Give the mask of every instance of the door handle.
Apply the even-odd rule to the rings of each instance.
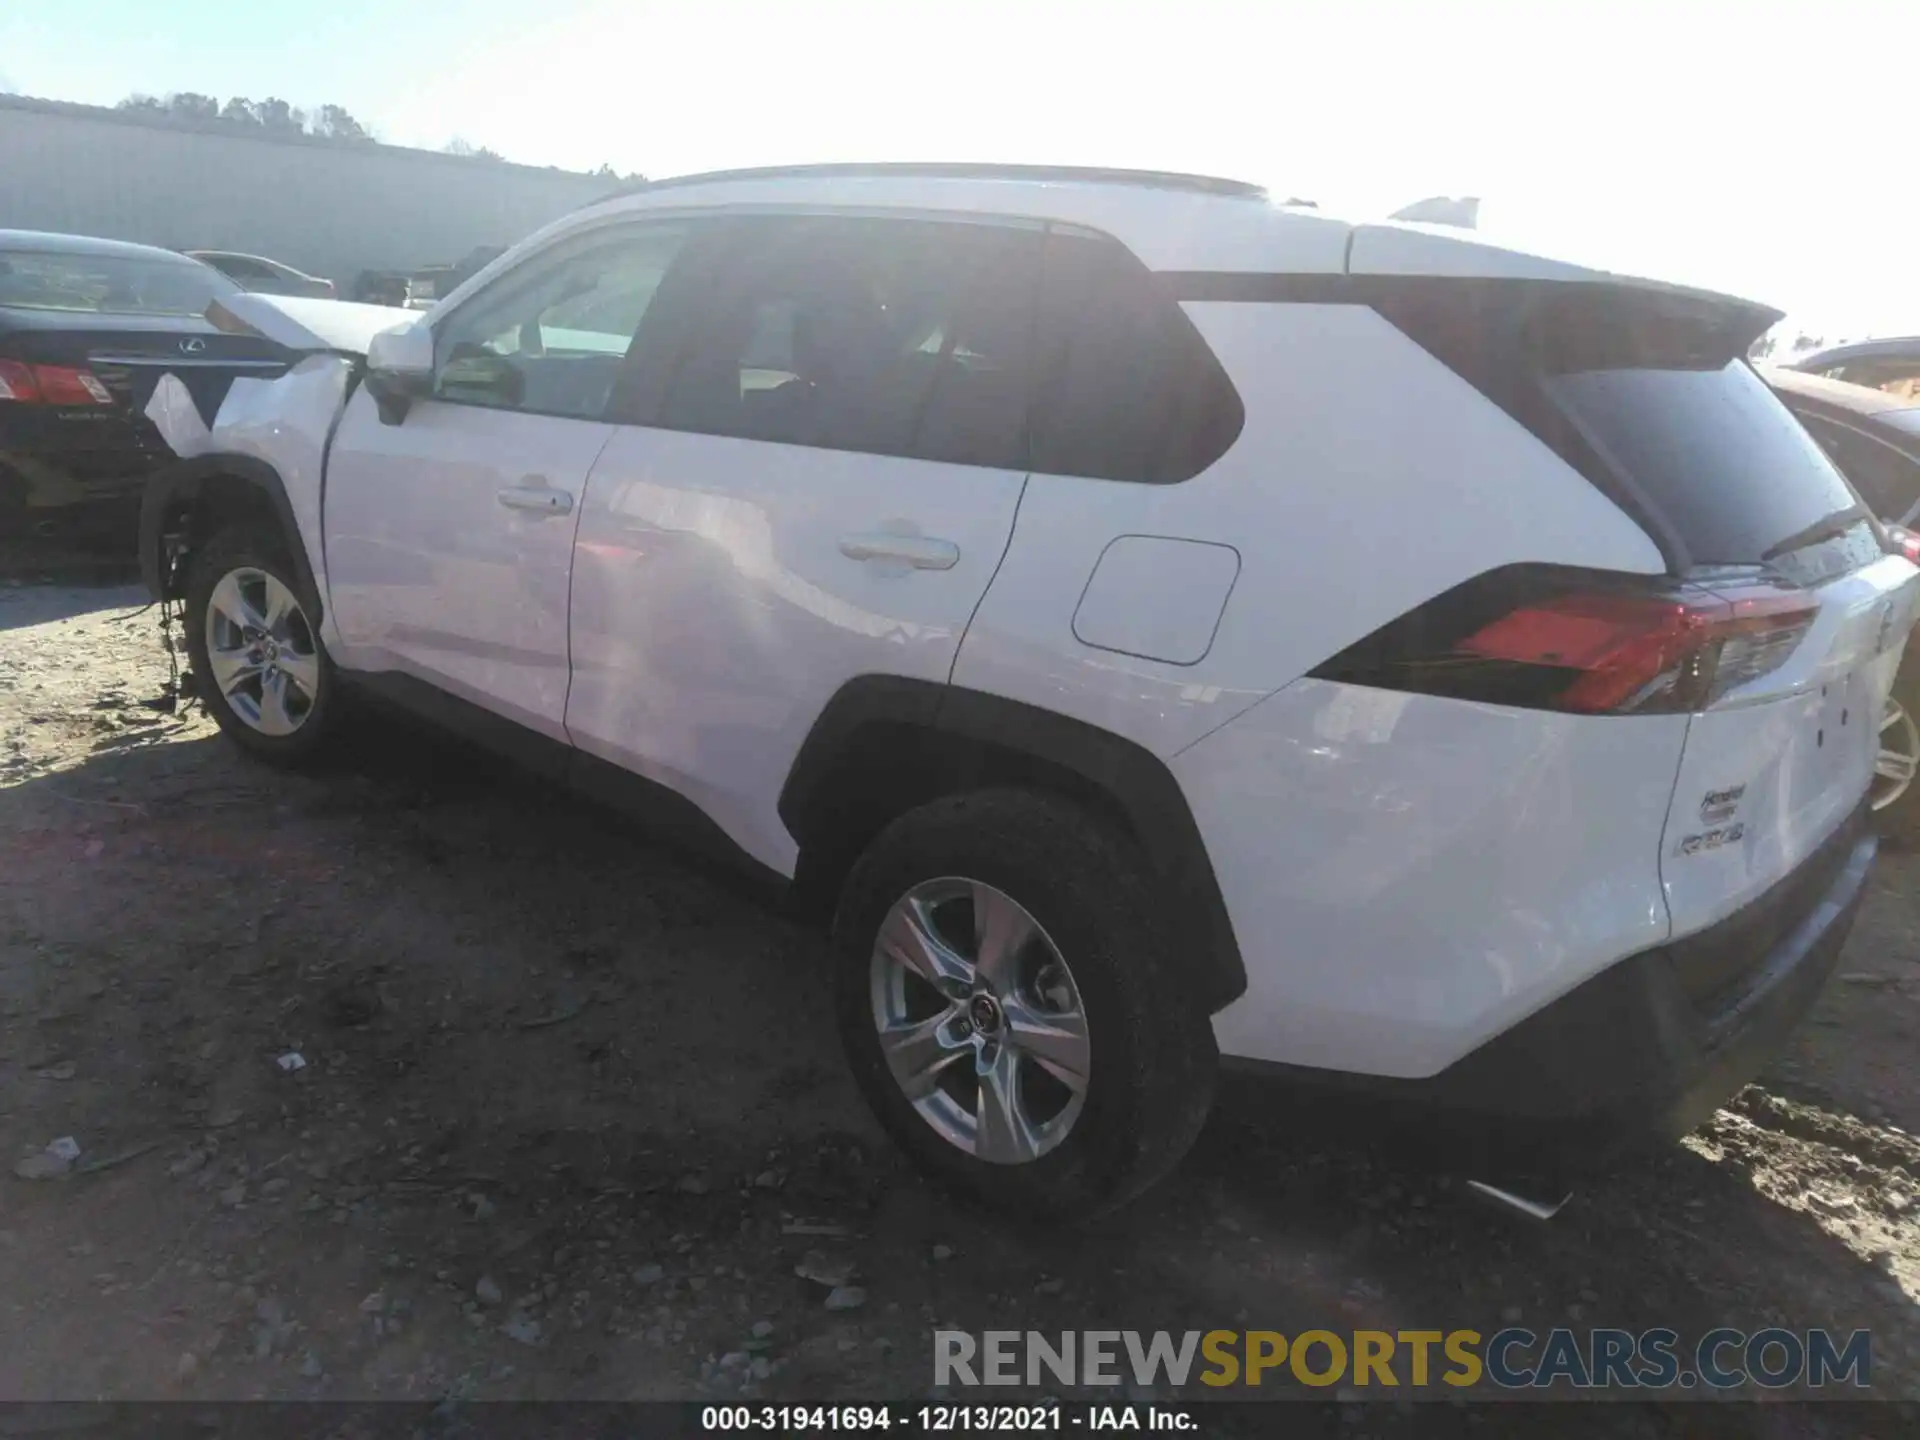
[[[843,536],[839,542],[840,553],[853,560],[891,560],[903,562],[917,569],[946,570],[952,568],[960,559],[960,548],[953,542],[939,538],[878,532]]]
[[[515,485],[501,488],[497,493],[498,502],[509,508],[547,515],[566,515],[573,507],[573,497],[564,490],[542,485]]]

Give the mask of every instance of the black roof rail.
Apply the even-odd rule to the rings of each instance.
[[[1184,173],[1100,167],[954,162],[840,162],[721,170],[649,180],[611,192],[594,203],[667,189],[743,180],[865,178],[997,179],[1071,183],[1095,183],[1184,191],[1229,197],[1266,199],[1266,188],[1250,182]]]

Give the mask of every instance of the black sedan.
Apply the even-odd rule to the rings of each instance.
[[[1920,562],[1920,539],[1911,527],[1920,526],[1920,399],[1786,369],[1763,371],[1775,392],[1831,457],[1864,502],[1888,526],[1908,557]],[[1872,800],[1886,828],[1920,840],[1920,788],[1913,785],[1920,759],[1920,630],[1909,640],[1889,709],[1883,718],[1880,754]]]
[[[178,374],[210,422],[234,377],[271,376],[285,370],[284,356],[260,338],[222,333],[203,317],[214,298],[240,293],[240,287],[212,268],[174,252],[116,241],[35,232],[0,230],[0,534],[119,523],[135,514],[144,477],[174,457],[143,412],[162,374]]]

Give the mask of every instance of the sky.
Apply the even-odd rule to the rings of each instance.
[[[0,5],[0,82],[22,94],[110,105],[130,92],[278,96],[300,106],[341,103],[385,141],[438,148],[456,136],[525,163],[664,175],[731,166],[832,160],[959,159],[1183,169],[1249,179],[1363,219],[1430,195],[1479,195],[1487,237],[1600,265],[1744,294],[1788,312],[1790,324],[1832,338],[1920,331],[1919,3],[1914,0],[1530,0],[1106,3],[984,0],[685,0],[278,0],[88,0],[84,5]]]

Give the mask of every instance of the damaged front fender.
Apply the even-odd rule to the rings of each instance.
[[[384,307],[250,294],[216,301],[207,318],[222,329],[254,333],[286,349],[293,364],[274,379],[234,379],[213,418],[204,417],[177,376],[162,376],[145,411],[179,461],[152,477],[143,497],[139,556],[143,580],[156,599],[179,598],[179,538],[219,521],[197,509],[209,496],[232,495],[236,484],[262,496],[277,516],[300,579],[320,618],[323,639],[330,628],[321,519],[327,452],[339,418],[361,374],[364,354],[375,333],[414,322]]]
[[[183,599],[185,580],[169,537],[176,538],[182,521],[212,488],[241,486],[271,507],[284,534],[291,538],[302,534],[289,494],[278,472],[270,465],[249,455],[212,452],[179,462],[150,478],[143,496],[138,554],[143,582],[155,600]],[[321,587],[303,544],[290,544],[291,558],[305,600],[321,606]]]
[[[241,379],[234,381],[211,426],[204,424],[175,376],[162,377],[147,412],[181,460],[150,478],[143,495],[139,546],[142,576],[155,599],[173,598],[179,584],[168,542],[183,515],[191,514],[216,478],[240,482],[260,491],[273,507],[310,601],[315,602],[324,634],[328,627],[321,513],[327,448],[356,376],[356,362],[338,355],[313,355],[273,380]]]

